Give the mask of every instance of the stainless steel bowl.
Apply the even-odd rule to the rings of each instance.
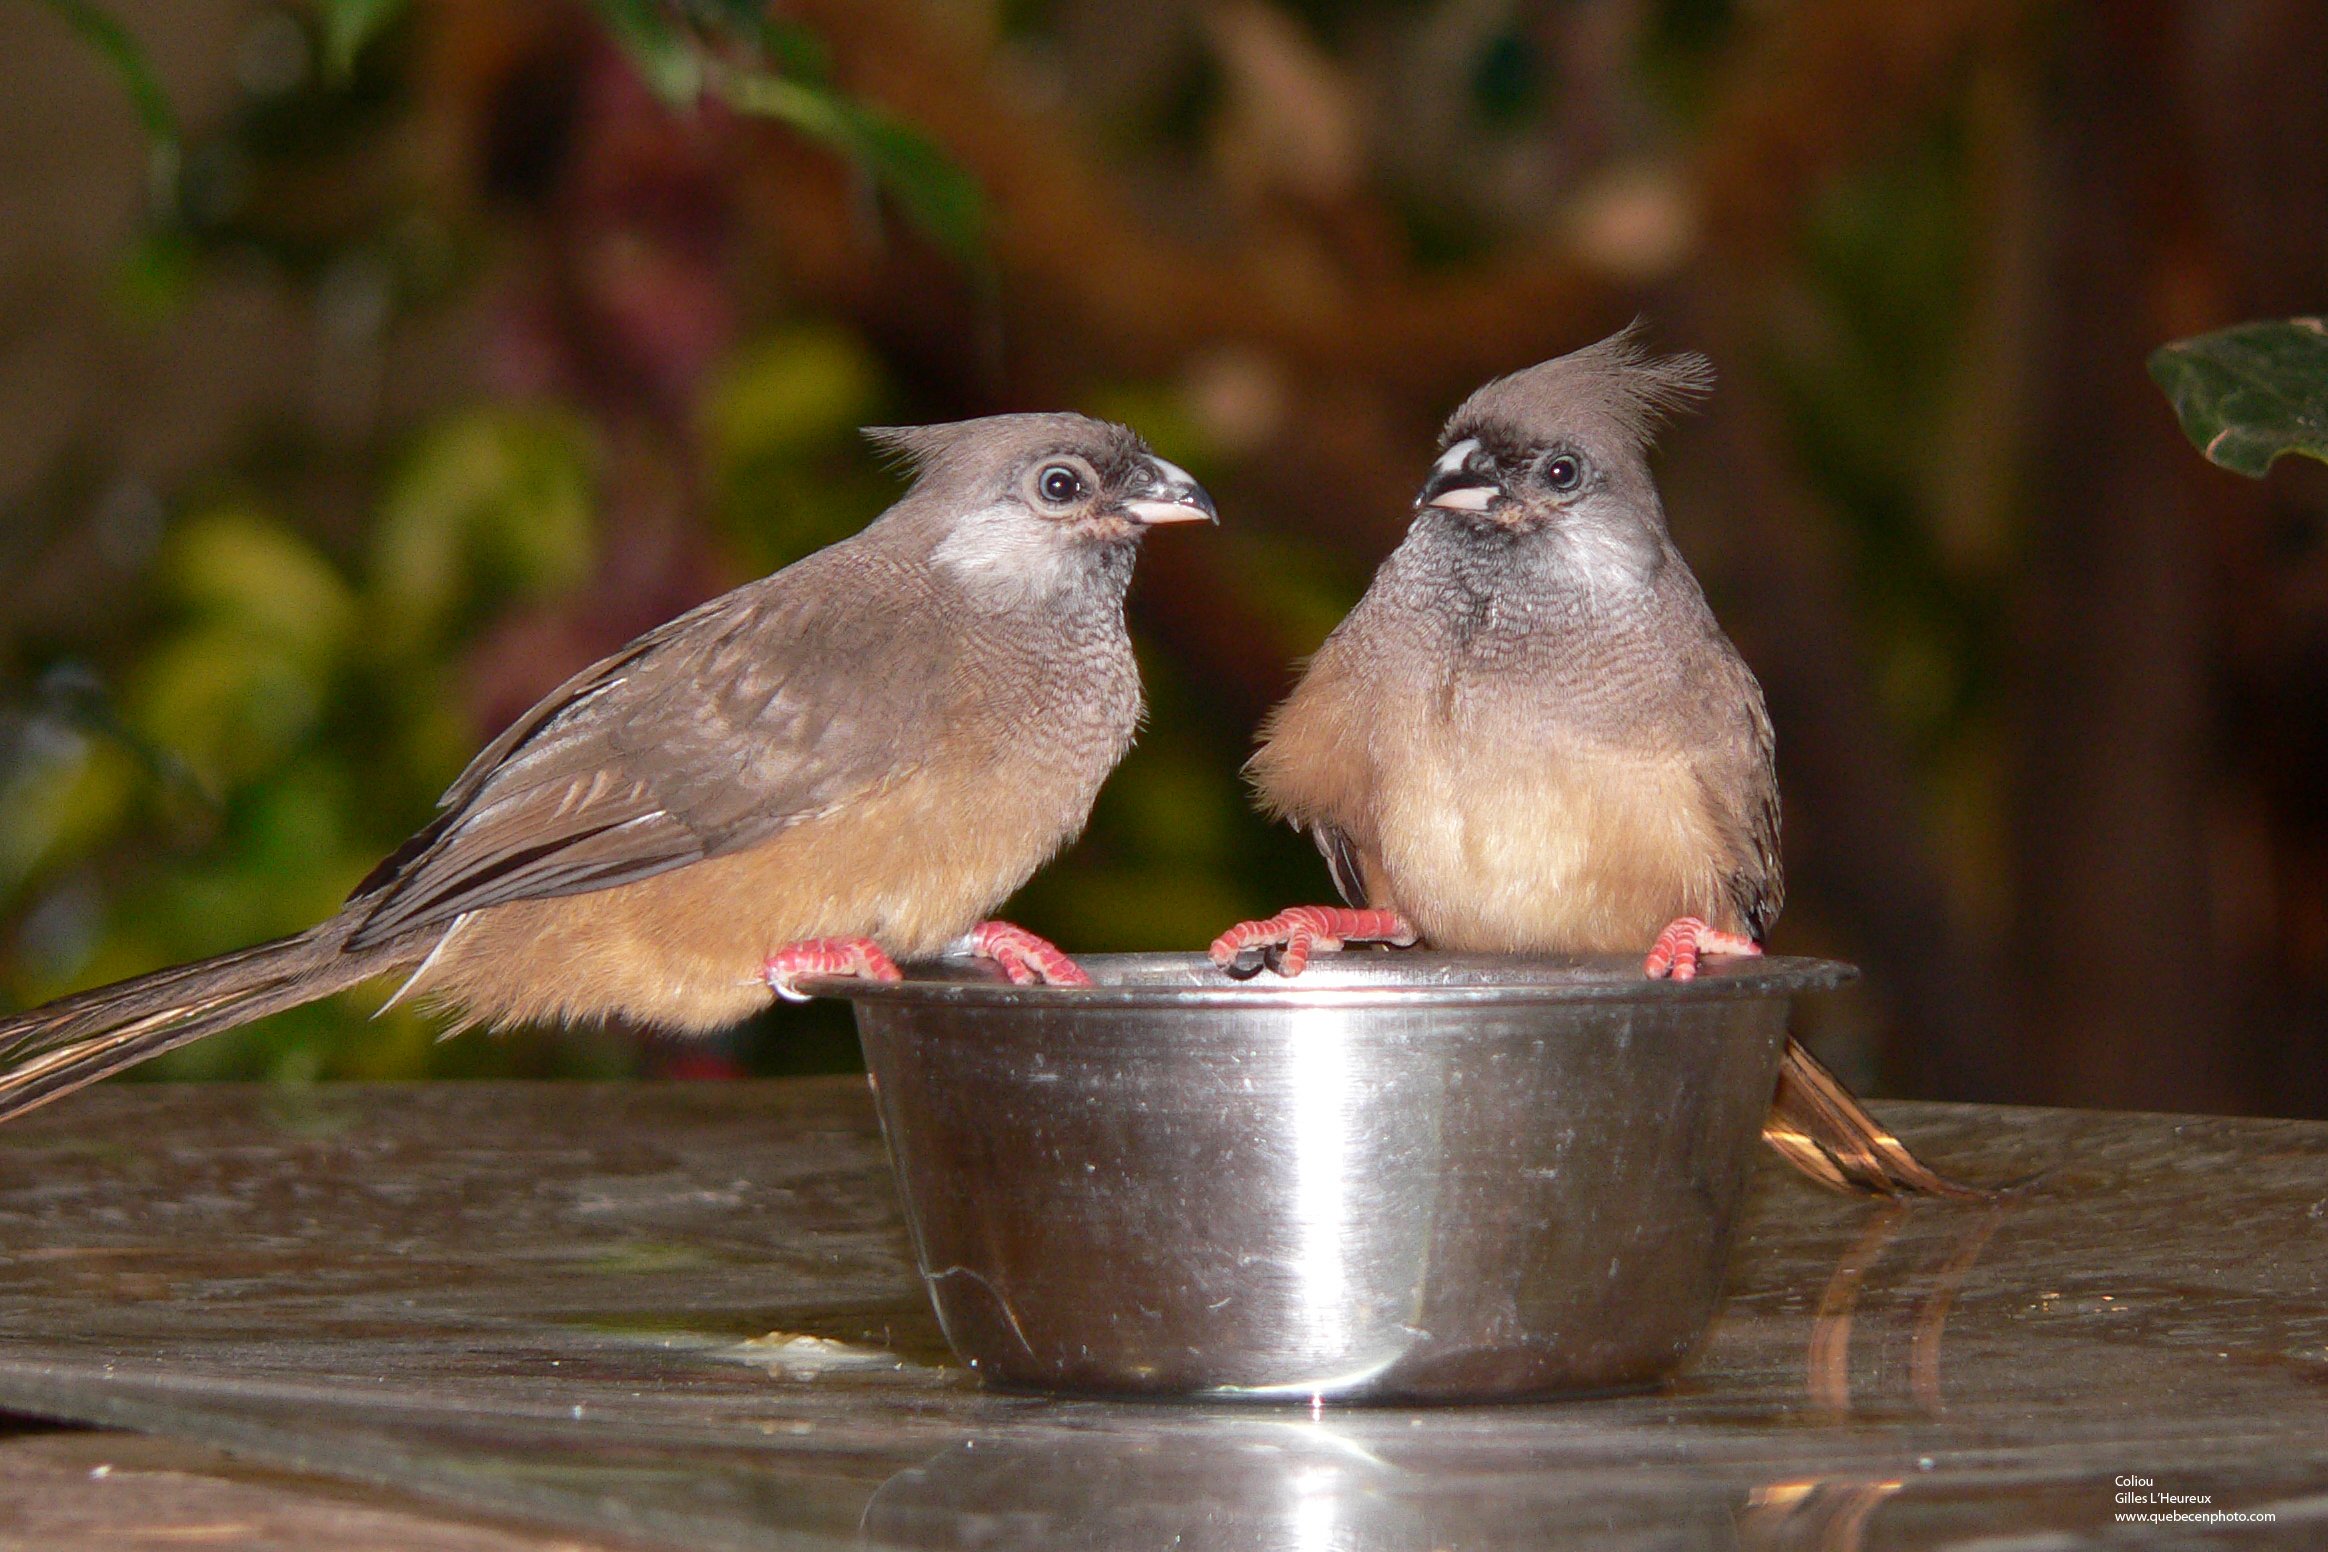
[[[949,1342],[967,1364],[999,1383],[1058,1391],[1381,1401],[1467,1401],[1642,1386],[1669,1372],[1701,1336],[1722,1286],[1736,1207],[1772,1091],[1791,997],[1848,980],[1850,967],[1802,958],[1725,961],[1688,985],[1645,981],[1636,959],[1526,960],[1410,952],[1335,955],[1296,980],[1232,981],[1198,955],[1089,956],[1094,988],[1012,988],[986,967],[950,966],[887,985],[831,980],[810,988],[851,999],[919,1265]]]

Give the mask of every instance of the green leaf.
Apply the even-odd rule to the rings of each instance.
[[[774,17],[758,6],[758,0],[751,0],[751,5],[758,12],[750,33],[763,52],[789,77],[819,83],[826,81],[831,69],[830,50],[822,37],[804,25]]]
[[[166,197],[175,184],[182,138],[176,114],[143,47],[112,15],[85,0],[41,0],[83,39],[118,75],[149,141],[149,174],[156,199]]]
[[[701,95],[705,85],[704,61],[693,40],[677,27],[657,0],[595,0],[595,9],[656,95],[671,106],[692,106]]]
[[[344,84],[352,77],[355,65],[367,45],[383,33],[409,9],[409,0],[320,0],[325,71],[329,81]]]
[[[2279,455],[2295,452],[2328,462],[2328,324],[2316,316],[2281,321],[2248,323],[2166,345],[2149,357],[2149,373],[2169,397],[2188,437],[2212,462],[2247,476],[2261,478]]]
[[[895,201],[908,222],[963,262],[975,264],[981,260],[985,221],[984,194],[977,182],[925,134],[825,86],[763,72],[721,69],[710,75],[707,83],[735,110],[780,121],[844,154],[870,174]]]
[[[875,111],[842,100],[848,129],[836,145],[854,154],[898,204],[907,221],[962,262],[975,264],[981,259],[985,226],[984,194],[977,182],[925,135]]]
[[[738,112],[781,121],[848,157],[893,199],[908,222],[968,265],[981,263],[985,220],[984,195],[977,182],[924,134],[825,84],[830,61],[821,39],[797,24],[769,18],[756,0],[594,0],[595,10],[654,92],[672,107],[692,107],[707,91]],[[713,53],[695,30],[740,46]],[[764,60],[776,66],[735,62],[736,57]]]
[[[767,0],[676,0],[680,10],[701,29],[743,39],[791,77],[821,82],[829,74],[830,56],[822,37],[803,24],[771,15]]]

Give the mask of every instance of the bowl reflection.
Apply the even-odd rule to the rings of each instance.
[[[1632,1480],[1605,1471],[1588,1483],[1572,1472],[1507,1469],[1543,1465],[1541,1458],[1499,1462],[1492,1450],[1459,1463],[1431,1447],[1316,1423],[1263,1423],[1257,1420],[1178,1431],[1076,1435],[1046,1428],[1038,1437],[999,1436],[968,1439],[887,1480],[873,1495],[859,1523],[862,1543],[902,1549],[1014,1548],[1034,1552],[1139,1552],[1202,1548],[1207,1552],[1420,1552],[1459,1547],[1469,1552],[1579,1545],[1620,1552],[1735,1552],[1748,1494],[1714,1480]],[[1495,1477],[1495,1491],[1481,1491],[1482,1474]]]

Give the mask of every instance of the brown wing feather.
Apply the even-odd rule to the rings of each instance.
[[[1337,891],[1345,903],[1355,908],[1365,908],[1377,904],[1369,895],[1366,868],[1358,846],[1348,831],[1330,821],[1319,821],[1309,826],[1308,834],[1324,858]]]
[[[1689,726],[1711,730],[1692,758],[1697,788],[1717,831],[1725,865],[1720,886],[1737,924],[1717,923],[1765,941],[1784,904],[1784,881],[1780,850],[1780,808],[1774,732],[1758,681],[1709,615],[1704,620],[1706,635],[1695,658],[1696,705],[1682,714]]]
[[[497,739],[446,792],[444,814],[362,886],[350,903],[369,906],[348,942],[357,948],[498,903],[602,889],[749,846],[910,768],[943,726],[949,615],[916,574],[901,570],[869,589],[861,577],[825,575],[853,564],[846,544],[705,605],[574,678]],[[868,677],[864,665],[877,655],[890,671]]]
[[[1764,942],[1783,907],[1785,890],[1780,850],[1780,807],[1775,755],[1775,735],[1757,686],[1750,698],[1751,715],[1746,757],[1753,775],[1747,787],[1743,859],[1728,880],[1728,891],[1752,938]]]

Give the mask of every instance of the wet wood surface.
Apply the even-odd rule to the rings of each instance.
[[[0,1131],[0,1409],[135,1432],[0,1435],[0,1547],[195,1544],[409,1548],[792,1547],[1264,1548],[2320,1546],[2328,1534],[2328,1125],[1906,1104],[1878,1108],[1933,1164],[1973,1180],[2035,1179],[1999,1203],[1888,1206],[1821,1193],[1772,1162],[1760,1174],[1717,1325],[1679,1382],[1651,1395],[1431,1411],[1114,1403],[998,1394],[954,1364],[915,1277],[861,1079],[729,1084],[330,1086],[308,1090],[122,1085],[85,1093]],[[2270,1519],[2120,1522],[2123,1513],[2270,1515]]]
[[[149,1552],[166,1547],[232,1548],[236,1552],[358,1552],[362,1549],[433,1552],[615,1552],[615,1543],[507,1522],[480,1521],[400,1493],[274,1468],[187,1440],[112,1431],[58,1430],[27,1421],[26,1427],[0,1433],[0,1552]]]

